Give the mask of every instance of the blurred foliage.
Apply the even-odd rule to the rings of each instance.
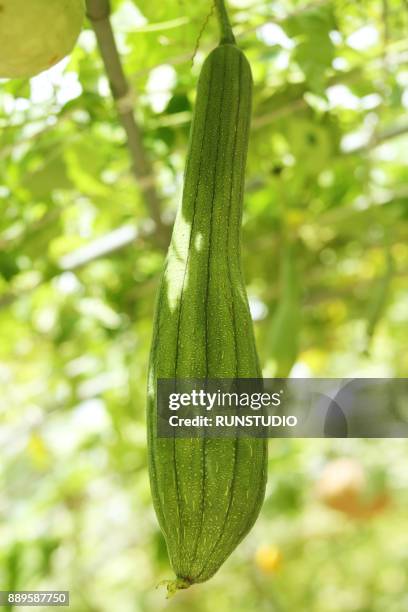
[[[70,589],[72,611],[222,610],[284,612],[403,612],[408,609],[407,450],[406,441],[322,440],[273,441],[270,455],[270,477],[264,509],[254,530],[213,579],[166,602],[156,583],[171,576],[164,543],[152,509],[146,467],[145,428],[145,380],[155,293],[163,259],[140,188],[133,178],[124,132],[119,124],[93,33],[87,25],[71,59],[30,81],[2,81],[0,92],[0,383],[0,584],[2,589]],[[401,0],[266,1],[230,0],[234,28],[253,68],[255,90],[243,232],[244,264],[256,332],[265,375],[290,372],[296,376],[404,376],[407,371],[406,280],[408,261],[407,202],[408,10]],[[181,195],[182,177],[197,76],[205,54],[217,41],[216,21],[210,17],[192,61],[199,35],[211,10],[210,2],[188,3],[181,0],[113,1],[113,23],[125,69],[135,93],[136,114],[164,203],[163,218],[171,225]],[[314,489],[325,464],[336,457],[353,457],[371,474],[382,473],[390,503],[375,517],[356,519],[323,504]]]

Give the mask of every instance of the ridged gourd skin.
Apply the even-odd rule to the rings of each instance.
[[[259,513],[264,498],[267,466],[267,440],[258,438],[189,439],[157,437],[156,386],[157,378],[257,378],[261,376],[241,266],[240,243],[244,180],[249,135],[252,89],[252,76],[248,60],[234,44],[221,44],[210,53],[203,65],[199,79],[186,168],[182,205],[178,212],[158,294],[149,370],[147,415],[149,465],[152,495],[160,526],[165,537],[172,566],[177,577],[175,588],[186,588],[192,584],[206,581],[215,573],[252,527]]]

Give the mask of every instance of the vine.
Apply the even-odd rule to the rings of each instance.
[[[215,4],[216,12],[219,23],[220,28],[221,36],[220,44],[235,44],[235,39],[230,21],[224,0],[215,0]]]

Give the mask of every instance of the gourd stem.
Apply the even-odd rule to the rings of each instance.
[[[216,12],[219,23],[221,33],[221,37],[220,44],[235,44],[235,38],[232,29],[231,25],[224,0],[215,0],[215,4]]]

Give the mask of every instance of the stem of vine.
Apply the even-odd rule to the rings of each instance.
[[[235,44],[235,38],[232,29],[228,14],[226,7],[225,0],[215,0],[214,5],[215,3],[216,12],[219,23],[220,28],[221,36],[220,44]]]

